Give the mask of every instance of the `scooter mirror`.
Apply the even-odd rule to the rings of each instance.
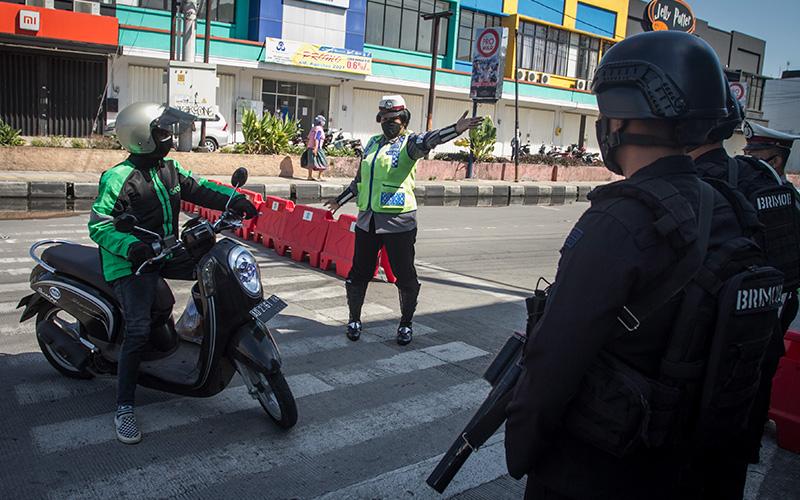
[[[248,171],[245,167],[240,167],[235,170],[232,176],[231,183],[234,187],[238,188],[243,186],[247,182],[248,176]]]
[[[114,219],[114,225],[116,230],[120,232],[127,233],[131,233],[138,222],[139,222],[137,217],[131,214],[127,213],[123,213]]]

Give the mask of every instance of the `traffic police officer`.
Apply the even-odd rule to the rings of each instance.
[[[680,305],[674,299],[661,305],[643,320],[623,315],[628,304],[668,278],[675,270],[679,255],[654,222],[653,211],[639,199],[627,196],[602,196],[603,190],[635,191],[657,184],[676,192],[677,208],[683,222],[674,231],[697,235],[700,199],[704,189],[690,157],[685,155],[686,147],[703,143],[713,121],[725,115],[725,77],[713,49],[701,39],[685,33],[663,31],[638,34],[616,44],[603,56],[592,83],[601,113],[595,128],[606,168],[627,178],[590,194],[591,206],[576,224],[563,245],[555,283],[550,288],[546,309],[525,346],[524,368],[507,411],[505,442],[508,469],[513,478],[528,475],[526,498],[583,499],[677,498],[677,480],[685,457],[666,449],[637,449],[624,456],[616,456],[572,432],[568,422],[578,408],[569,405],[579,391],[589,370],[608,354],[649,377],[657,374]],[[709,250],[731,239],[741,236],[741,229],[733,210],[721,194],[713,192]],[[627,332],[621,322],[636,332]]]
[[[383,134],[374,136],[368,141],[360,167],[349,187],[340,196],[325,203],[333,212],[350,200],[356,197],[359,211],[356,232],[353,266],[346,282],[346,290],[349,313],[347,336],[352,341],[358,341],[362,330],[361,311],[369,281],[374,277],[378,251],[385,246],[393,273],[397,278],[396,285],[399,291],[401,318],[397,333],[397,344],[406,345],[412,341],[412,321],[420,288],[414,263],[417,228],[417,205],[414,192],[417,161],[437,146],[452,140],[465,131],[477,127],[483,121],[483,117],[467,118],[467,112],[453,125],[416,135],[407,129],[411,116],[401,95],[388,95],[380,100],[376,120],[381,126]]]

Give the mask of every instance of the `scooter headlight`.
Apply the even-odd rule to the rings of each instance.
[[[256,261],[252,254],[244,247],[238,246],[229,253],[229,266],[238,279],[244,290],[250,295],[255,297],[260,295],[262,287],[260,277],[260,272]]]

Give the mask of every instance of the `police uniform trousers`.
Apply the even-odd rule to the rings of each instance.
[[[349,300],[351,320],[360,320],[360,311],[363,300],[363,294],[358,292],[365,292],[367,285],[373,278],[376,270],[378,252],[384,247],[388,257],[392,272],[397,278],[396,285],[400,292],[401,312],[401,326],[410,326],[416,305],[416,301],[420,286],[414,264],[417,229],[395,233],[376,233],[374,219],[370,221],[369,231],[365,231],[357,226],[355,230],[355,243],[353,265],[348,277],[348,287],[359,289],[353,301]]]

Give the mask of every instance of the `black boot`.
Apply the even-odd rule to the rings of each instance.
[[[400,324],[397,331],[397,343],[402,346],[409,344],[412,340],[413,333],[412,328],[413,317],[416,309],[420,285],[413,288],[409,288],[399,289],[401,316]]]
[[[348,339],[355,341],[359,340],[362,328],[360,318],[362,306],[365,298],[367,287],[367,283],[353,283],[349,279],[345,282],[347,299],[349,311],[349,319],[347,327],[347,335]]]

